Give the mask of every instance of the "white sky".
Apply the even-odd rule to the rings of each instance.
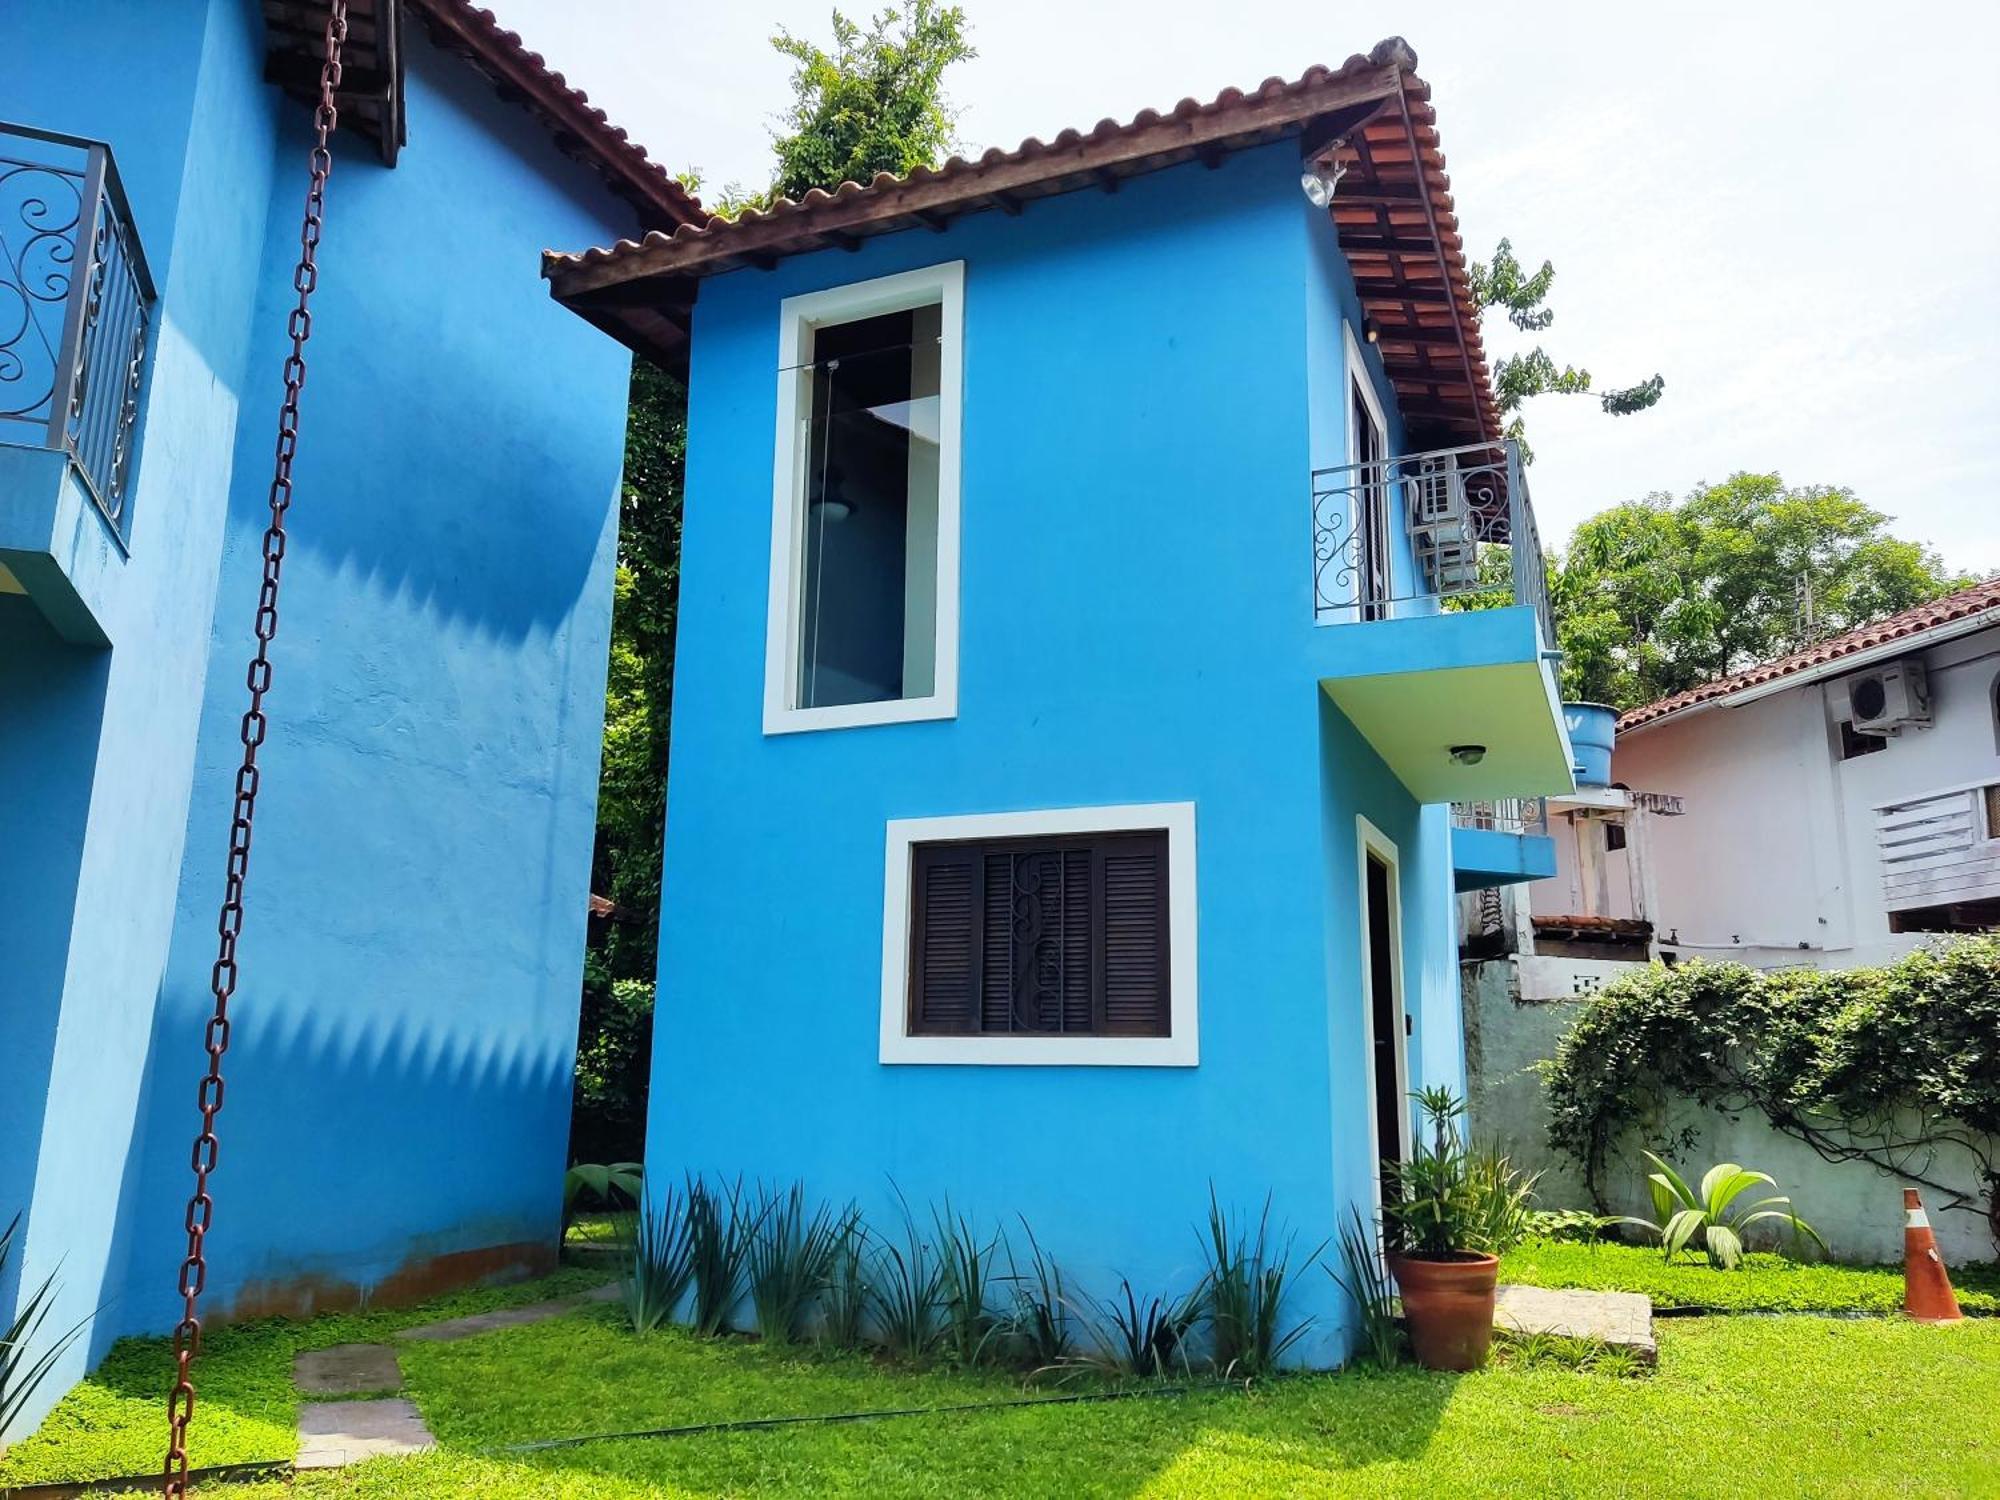
[[[1651,413],[1611,419],[1586,398],[1546,397],[1530,406],[1536,505],[1553,537],[1609,503],[1746,469],[1780,471],[1789,483],[1843,483],[1961,568],[2000,571],[2000,120],[2000,4],[1809,3],[1516,5],[1458,3],[1309,5],[1293,0],[965,0],[979,54],[949,78],[963,144],[979,150],[1262,81],[1406,36],[1432,89],[1468,250],[1483,257],[1504,233],[1530,266],[1554,259],[1556,323],[1542,339],[1556,358],[1586,365],[1605,387],[1664,373],[1667,394]],[[788,64],[767,45],[774,24],[828,40],[826,0],[484,0],[669,167],[698,166],[709,187],[769,180],[769,125],[788,99]],[[1489,346],[1504,352],[1520,341],[1501,316],[1488,314]],[[868,14],[878,0],[851,0],[849,14]]]

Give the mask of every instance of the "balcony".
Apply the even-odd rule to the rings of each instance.
[[[1539,798],[1502,798],[1453,805],[1451,839],[1455,888],[1462,892],[1552,877],[1556,872],[1555,845],[1548,831],[1547,800]]]
[[[1313,471],[1312,483],[1314,655],[1323,689],[1421,802],[1473,802],[1553,794],[1571,789],[1571,754],[1558,696],[1545,562],[1517,444],[1507,442],[1430,451]]]
[[[29,594],[65,637],[103,642],[94,604],[125,556],[136,432],[147,365],[155,291],[110,150],[101,143],[0,122],[0,591]]]

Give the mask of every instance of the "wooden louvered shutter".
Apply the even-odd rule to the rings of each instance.
[[[909,1017],[911,1034],[1166,1036],[1170,1031],[1167,837],[1162,831],[920,845],[914,848]]]
[[[922,845],[914,849],[910,1030],[912,1034],[970,1033],[978,1031],[979,939],[978,904],[982,863],[977,849],[967,845]]]
[[[1103,895],[1098,940],[1103,962],[1101,1033],[1113,1035],[1165,1035],[1169,1033],[1170,1005],[1168,972],[1167,841],[1164,833],[1107,838],[1099,852]]]

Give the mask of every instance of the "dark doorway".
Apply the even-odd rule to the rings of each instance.
[[[1377,1144],[1380,1157],[1402,1160],[1405,1153],[1406,1093],[1399,1061],[1404,1018],[1397,990],[1394,958],[1395,924],[1392,913],[1392,867],[1372,850],[1367,853],[1365,892],[1372,1050],[1371,1060]]]
[[[1387,618],[1391,593],[1387,471],[1384,463],[1386,440],[1357,384],[1352,385],[1350,422],[1356,450],[1352,461],[1361,465],[1355,500],[1360,509],[1357,527],[1359,534],[1359,587],[1362,619],[1370,620]]]

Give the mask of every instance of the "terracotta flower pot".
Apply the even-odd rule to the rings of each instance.
[[[1469,1372],[1484,1365],[1490,1348],[1495,1305],[1498,1263],[1497,1256],[1467,1253],[1447,1260],[1392,1255],[1388,1266],[1400,1290],[1407,1327],[1416,1359],[1428,1369]]]

